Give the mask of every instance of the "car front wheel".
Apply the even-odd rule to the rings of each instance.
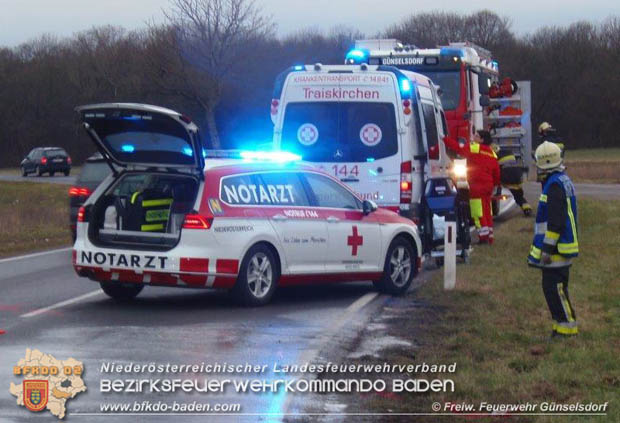
[[[105,294],[112,298],[116,300],[129,300],[135,298],[142,290],[144,286],[142,285],[130,285],[118,283],[110,282],[101,282],[100,285]]]
[[[279,271],[275,257],[271,249],[264,245],[259,244],[252,247],[246,254],[241,264],[237,280],[232,290],[233,295],[237,301],[246,306],[260,306],[268,303],[273,295],[279,276]]]
[[[22,166],[21,169],[21,173],[23,177],[26,177],[28,174],[24,166]]]
[[[397,237],[391,244],[386,255],[383,274],[381,280],[374,282],[374,285],[382,292],[394,295],[400,295],[407,291],[413,280],[417,272],[415,251],[410,242],[406,239],[402,237]]]
[[[35,171],[38,176],[42,176],[43,174],[42,169],[38,166],[37,166]]]

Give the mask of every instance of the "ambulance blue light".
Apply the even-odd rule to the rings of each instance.
[[[300,71],[304,69],[304,66],[302,65],[295,65],[294,68],[295,71]]]
[[[121,148],[122,152],[131,153],[132,153],[135,151],[135,147],[133,145],[127,144],[125,144],[121,146]]]
[[[303,160],[301,156],[296,154],[284,151],[240,151],[240,157],[245,160],[258,161],[266,161],[282,163],[287,162],[298,161]]]
[[[351,50],[346,54],[345,61],[346,64],[357,64],[364,63],[366,60],[369,53],[367,50],[358,49],[354,49],[352,50]]]
[[[189,147],[184,147],[183,150],[183,154],[190,156],[194,155],[193,154],[193,149]]]
[[[365,53],[363,51],[356,49],[349,51],[348,55],[355,57],[361,58],[365,57]]]
[[[401,87],[401,91],[406,92],[408,92],[407,93],[411,91],[411,84],[409,80],[407,79],[401,79],[400,83]]]
[[[370,157],[365,160],[368,162],[374,162],[375,160],[375,158],[371,157]]]

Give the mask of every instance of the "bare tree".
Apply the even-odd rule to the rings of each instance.
[[[252,51],[251,46],[259,40],[273,37],[273,25],[270,18],[263,16],[251,0],[171,0],[171,8],[165,12],[166,27],[151,27],[151,34],[158,42],[159,49],[154,55],[159,59],[152,62],[152,70],[156,72],[160,81],[160,85],[166,92],[173,92],[195,102],[203,112],[209,133],[210,140],[214,148],[219,148],[221,144],[215,117],[215,109],[221,98],[224,84],[244,69],[242,65],[246,57],[258,53]]]

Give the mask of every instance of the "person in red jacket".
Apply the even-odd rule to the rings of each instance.
[[[479,242],[492,244],[494,239],[493,230],[493,220],[491,203],[494,190],[500,185],[500,170],[496,154],[491,147],[492,139],[489,132],[481,130],[475,134],[473,142],[466,144],[461,144],[456,140],[448,136],[444,138],[446,146],[461,156],[467,159],[468,171],[468,181],[470,188],[470,206],[471,214],[479,236]]]

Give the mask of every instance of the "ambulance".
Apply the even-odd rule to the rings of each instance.
[[[423,195],[430,190],[429,195],[451,196],[457,192],[449,173],[451,162],[442,140],[447,132],[447,122],[436,87],[429,78],[420,74],[382,65],[326,65],[317,64],[291,67],[279,75],[276,81],[271,106],[271,117],[274,124],[274,144],[276,148],[296,153],[349,186],[362,198],[374,201],[379,205],[419,222],[423,215],[430,216],[424,209]]]
[[[299,161],[299,156],[284,152],[210,152],[203,149],[198,128],[189,118],[169,109],[144,104],[111,103],[83,106],[77,109],[84,128],[110,166],[111,173],[95,190],[78,212],[75,243],[73,249],[73,265],[78,275],[98,282],[105,293],[115,299],[132,299],[146,286],[159,286],[230,290],[242,304],[254,306],[266,304],[271,298],[277,286],[353,281],[372,281],[383,293],[400,294],[407,290],[420,267],[421,244],[416,225],[411,221],[358,196],[337,179]]]

